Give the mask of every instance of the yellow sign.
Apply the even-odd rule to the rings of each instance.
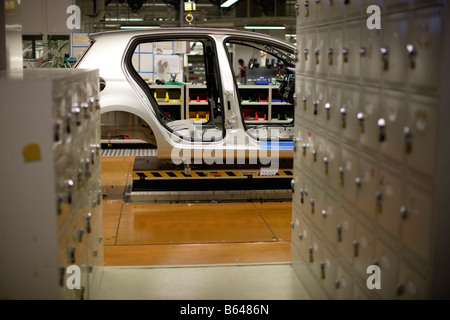
[[[192,2],[191,1],[192,0],[189,0],[189,1],[184,3],[184,7],[185,9],[183,10],[188,11],[196,11],[196,3]]]

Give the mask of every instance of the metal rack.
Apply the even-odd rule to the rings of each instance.
[[[449,126],[441,119],[446,115],[448,120],[448,92],[442,89],[448,87],[449,76],[441,72],[449,63],[443,58],[449,55],[449,7],[443,1],[376,1],[381,11],[382,30],[368,29],[366,9],[360,1],[307,2],[297,4],[297,26],[298,60],[296,68],[296,91],[295,158],[292,230],[292,261],[298,277],[302,280],[313,298],[351,299],[411,299],[448,298],[449,278],[446,274],[448,263],[449,238],[447,230],[449,225],[447,196],[449,171],[446,165],[450,158],[446,141]],[[381,277],[379,290],[367,285],[371,267],[379,268]]]
[[[99,266],[103,266],[102,217],[101,203],[102,197],[100,148],[100,109],[98,95],[98,70],[48,70],[40,69],[5,73],[0,78],[0,89],[2,97],[1,118],[1,133],[5,138],[3,149],[5,153],[1,160],[2,192],[1,199],[3,208],[0,217],[0,268],[1,280],[0,297],[4,299],[89,299],[91,293],[99,284]]]

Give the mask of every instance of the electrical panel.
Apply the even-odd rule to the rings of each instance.
[[[89,299],[92,291],[99,283],[99,266],[103,266],[102,217],[101,202],[102,198],[100,144],[100,129],[99,78],[97,70],[35,69],[4,73],[0,77],[0,90],[2,98],[0,111],[1,133],[3,140],[0,174],[2,187],[1,199],[2,209],[0,216],[0,272],[1,276],[0,299]]]
[[[292,240],[292,263],[297,274],[312,298],[345,299],[413,299],[450,298],[448,271],[450,238],[447,231],[450,226],[448,197],[449,125],[449,77],[444,71],[449,70],[450,38],[449,6],[446,1],[381,1],[304,0],[296,2],[297,30],[296,84]]]

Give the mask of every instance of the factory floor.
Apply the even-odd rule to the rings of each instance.
[[[124,203],[126,183],[132,181],[132,172],[135,158],[131,156],[122,157],[102,157],[103,214],[104,265],[101,269],[100,290],[91,298],[96,299],[201,299],[272,299],[295,300],[310,299],[290,266],[290,227],[292,207],[290,202],[190,203]]]
[[[90,299],[113,300],[255,300],[310,300],[309,296],[300,282],[289,263],[264,263],[262,264],[218,264],[170,266],[141,266],[105,267],[101,268],[99,289],[94,292]]]

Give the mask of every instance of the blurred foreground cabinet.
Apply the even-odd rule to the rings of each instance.
[[[329,299],[450,299],[450,200],[450,147],[450,93],[450,62],[450,11],[448,1],[432,0],[379,1],[297,1],[297,42],[294,181],[292,235],[292,255],[294,269],[307,288],[311,297]],[[369,28],[374,8],[367,10],[372,5],[379,9],[380,28]],[[373,274],[371,265],[379,268],[379,288],[374,288],[375,278],[367,282]]]
[[[2,151],[0,171],[1,190],[0,231],[0,299],[89,299],[91,293],[98,285],[98,267],[103,265],[101,192],[100,129],[100,109],[98,95],[99,79],[97,70],[34,69],[0,74],[0,129],[2,140]]]

